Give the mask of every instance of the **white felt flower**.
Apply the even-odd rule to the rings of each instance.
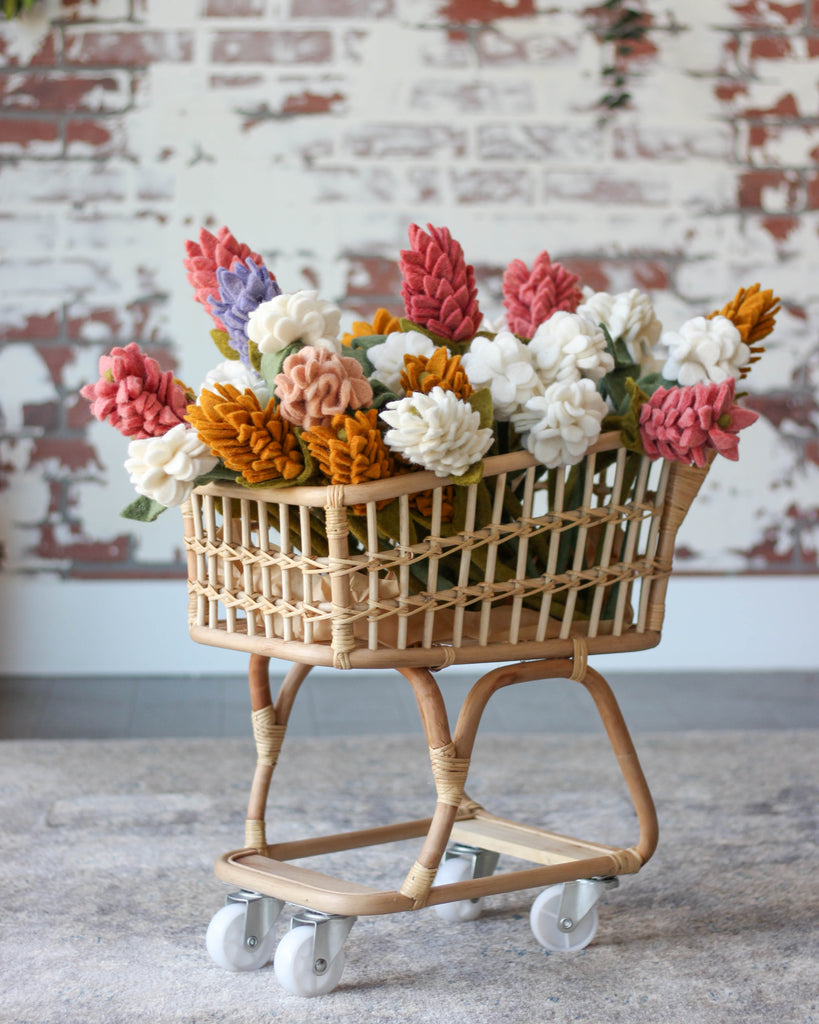
[[[732,321],[722,315],[710,319],[699,316],[685,322],[677,332],[665,332],[661,340],[668,350],[668,358],[663,369],[663,376],[670,380],[677,380],[683,387],[703,382],[721,383],[730,378],[739,379],[742,367],[748,363],[751,353],[749,348],[742,340],[741,334]]]
[[[233,385],[241,394],[249,387],[256,395],[262,408],[266,407],[271,397],[266,382],[253,369],[238,360],[226,360],[209,371],[199,389],[200,397],[203,390],[213,391],[216,383]]]
[[[495,334],[504,331],[509,331],[506,314],[504,313],[493,319],[485,315],[479,329],[480,331]]]
[[[491,445],[494,437],[492,428],[480,428],[480,414],[452,392],[436,386],[427,394],[415,392],[405,398],[387,403],[380,415],[390,428],[383,437],[387,445],[413,463],[442,476],[463,476],[474,462],[479,461]]]
[[[302,290],[294,293],[283,293],[259,305],[249,316],[247,330],[249,339],[254,342],[261,353],[276,353],[296,341],[337,352],[341,349],[338,335],[342,311],[332,303],[318,298],[316,290]]]
[[[495,420],[507,421],[526,404],[529,398],[542,391],[541,384],[530,348],[509,331],[502,331],[493,338],[475,337],[461,362],[471,385],[476,389],[488,387],[491,394]]]
[[[602,330],[591,321],[575,313],[557,311],[547,320],[539,325],[528,346],[545,386],[560,381],[576,381],[583,377],[596,381],[614,368],[614,362],[606,347],[606,340]]]
[[[187,498],[193,488],[193,481],[216,466],[218,459],[212,456],[209,449],[199,438],[195,430],[189,428],[184,424],[178,424],[162,436],[133,440],[129,444],[125,468],[137,493],[153,499],[166,507],[178,506]]]
[[[649,360],[651,351],[661,336],[662,325],[656,315],[649,296],[637,289],[632,289],[626,292],[615,294],[604,292],[585,292],[583,301],[576,312],[597,324],[604,323],[613,340],[622,338],[636,361],[641,364]]]
[[[588,378],[577,381],[557,382],[550,386],[542,396],[536,396],[527,403],[527,418],[518,420],[520,426],[529,426],[524,440],[526,448],[547,468],[574,464],[580,461],[599,436],[603,419],[609,411],[606,403],[597,391],[594,382]]]
[[[436,347],[433,341],[426,335],[416,331],[407,332],[393,332],[387,335],[384,342],[367,349],[367,355],[374,369],[369,378],[379,381],[395,394],[401,394],[400,376],[404,368],[404,354],[429,357],[433,355]]]

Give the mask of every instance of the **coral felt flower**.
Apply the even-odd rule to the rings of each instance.
[[[411,225],[409,232],[411,249],[401,251],[399,263],[403,279],[402,293],[408,318],[414,323],[442,337],[458,342],[468,340],[478,331],[482,318],[478,305],[473,266],[466,264],[460,244],[452,238],[447,228],[428,225],[429,235],[416,225]]]
[[[506,317],[509,330],[515,334],[528,339],[532,337],[537,327],[558,310],[574,312],[582,299],[582,293],[578,287],[579,278],[557,263],[552,263],[548,253],[544,250],[534,259],[531,272],[521,259],[513,260],[506,269],[503,280],[504,305],[507,311]]]
[[[401,390],[401,375],[404,368],[404,355],[420,356],[418,355],[430,356],[435,352],[435,344],[428,336],[417,331],[395,331],[388,334],[383,342],[368,349],[367,356],[375,371],[370,376],[384,385],[395,394],[399,394]]]
[[[734,404],[735,378],[730,378],[722,383],[698,383],[690,387],[658,388],[640,409],[640,432],[646,454],[653,459],[662,458],[703,467],[708,462],[707,449],[713,449],[734,462],[738,459],[738,432],[756,421],[758,414]]]
[[[99,359],[100,379],[95,383],[84,386],[79,393],[91,403],[92,414],[101,421],[106,421],[127,437],[138,439],[163,435],[177,425],[184,422],[188,399],[185,387],[175,380],[171,371],[161,371],[156,360],[146,355],[135,341],[122,348],[116,347]]]
[[[189,281],[195,289],[195,298],[210,312],[209,297],[219,295],[219,286],[217,275],[217,268],[231,269],[235,263],[245,264],[248,259],[261,266],[263,262],[260,255],[251,251],[247,245],[239,243],[226,226],[222,226],[215,235],[204,229],[201,230],[199,243],[188,240],[185,244],[185,256],[184,263]],[[217,329],[225,331],[227,327],[214,315],[214,321]]]
[[[467,403],[459,399],[454,392],[435,387],[427,394],[415,393],[399,400],[387,403],[380,416],[390,428],[383,437],[388,446],[412,463],[441,476],[463,476],[474,463],[479,461],[491,445],[494,437],[492,428],[480,428],[480,414]]]
[[[535,367],[531,349],[509,331],[502,331],[493,338],[476,337],[472,342],[469,350],[462,359],[462,364],[473,386],[477,388],[488,387],[492,398],[494,417],[500,421],[508,421],[514,413],[520,410],[530,398],[542,390],[541,382]]]
[[[546,467],[551,468],[578,463],[599,436],[603,419],[608,412],[607,404],[597,391],[594,382],[588,379],[576,381],[557,382],[548,387],[543,395],[530,399],[526,406],[528,422],[524,423],[515,418],[516,428],[529,427],[525,439],[526,448]]]
[[[575,381],[584,376],[596,381],[614,368],[614,361],[607,349],[605,335],[600,328],[580,315],[562,311],[558,311],[538,327],[528,346],[543,383],[547,386],[557,381]]]
[[[195,432],[181,422],[162,436],[131,440],[125,467],[138,493],[148,497],[167,507],[179,506],[189,495],[197,478],[209,472],[218,462]]]
[[[210,451],[221,459],[226,467],[239,473],[248,483],[257,484],[279,479],[292,480],[299,476],[304,468],[304,458],[299,444],[290,424],[283,420],[272,399],[263,408],[254,392],[248,389],[242,394],[234,386],[216,383],[213,391],[204,391],[197,405],[188,406],[188,419]]]
[[[370,405],[373,397],[372,388],[363,373],[360,363],[352,357],[341,356],[322,348],[307,347],[285,358],[281,372],[276,376],[274,392],[280,401],[281,415],[291,423],[304,428],[329,424],[333,416]]]
[[[668,349],[668,358],[663,369],[663,376],[669,380],[677,380],[683,387],[702,382],[720,383],[730,378],[739,378],[751,355],[749,346],[744,343],[737,327],[727,317],[719,316],[709,319],[699,316],[686,321],[677,332],[666,332],[661,339]]]

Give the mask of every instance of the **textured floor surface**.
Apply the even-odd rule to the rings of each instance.
[[[478,921],[449,926],[432,911],[359,920],[346,942],[347,968],[336,992],[312,1002],[282,992],[270,967],[251,974],[228,974],[210,962],[204,948],[204,930],[227,890],[211,875],[215,857],[242,844],[242,819],[254,754],[246,739],[74,741],[6,741],[0,744],[0,877],[5,898],[0,936],[0,1020],[5,1024],[207,1024],[211,1022],[493,1022],[631,1022],[687,1024],[811,1024],[819,1019],[817,1006],[816,731],[652,732],[637,742],[662,823],[659,851],[643,871],[603,898],[597,940],[579,954],[546,954],[533,937],[527,921],[533,890],[489,898]],[[431,811],[433,789],[421,736],[286,740],[267,815],[271,837],[325,833],[424,816]],[[479,736],[468,789],[497,814],[595,840],[627,844],[635,840],[633,816],[606,741],[597,735],[498,736]],[[418,851],[412,843],[329,857],[316,866],[370,884],[398,886]]]

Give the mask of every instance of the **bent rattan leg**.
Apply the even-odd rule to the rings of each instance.
[[[464,788],[469,766],[469,758],[460,756],[457,745],[452,741],[446,709],[439,687],[429,669],[401,668],[401,672],[412,685],[418,704],[429,748],[431,765],[437,792],[437,803],[426,838],[419,856],[400,888],[400,893],[412,899],[414,910],[425,905],[464,795]]]
[[[257,762],[251,787],[245,826],[245,846],[264,854],[267,850],[265,826],[265,813],[270,784],[282,745],[291,709],[299,688],[311,669],[309,665],[293,664],[282,682],[275,705],[271,698],[269,680],[269,658],[252,654],[248,673],[251,701],[253,730],[257,753]]]
[[[480,720],[490,697],[501,688],[520,682],[558,678],[571,679],[583,684],[594,700],[625,781],[637,815],[640,841],[631,849],[643,864],[652,856],[658,841],[658,825],[655,806],[624,719],[610,687],[600,674],[587,666],[584,646],[577,640],[574,659],[553,659],[520,663],[497,668],[485,674],[475,683],[464,701],[454,732],[454,745],[461,757],[468,760],[471,756]]]

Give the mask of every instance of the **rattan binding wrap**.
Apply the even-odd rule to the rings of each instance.
[[[618,434],[603,435],[578,468],[546,471],[523,451],[486,458],[482,483],[462,488],[459,529],[447,528],[442,518],[444,480],[424,471],[359,486],[248,489],[237,485],[213,484],[197,489],[183,508],[188,557],[191,635],[196,641],[307,664],[352,668],[418,667],[573,656],[573,639],[582,636],[589,654],[651,648],[659,642],[676,533],[708,470],[645,458],[621,448]],[[426,491],[433,509],[421,531],[410,498]],[[388,542],[379,528],[379,511],[387,501],[393,504],[394,540]],[[358,536],[366,539],[363,553],[354,553],[349,516],[355,506]],[[519,495],[519,512],[509,521],[509,488]]]

